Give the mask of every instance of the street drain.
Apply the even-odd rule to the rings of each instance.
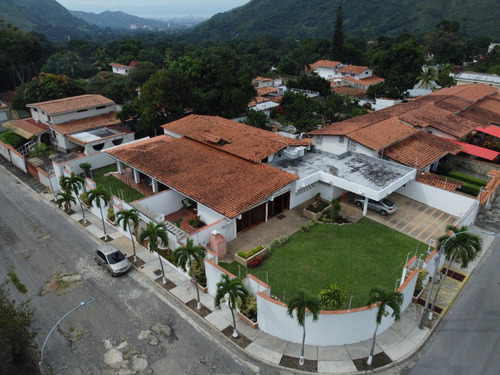
[[[156,276],[160,276],[162,273],[160,269],[158,269],[154,271],[154,273]]]

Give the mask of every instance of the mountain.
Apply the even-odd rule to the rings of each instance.
[[[49,39],[56,40],[64,40],[68,34],[73,37],[81,37],[92,31],[91,26],[82,20],[71,15],[69,11],[61,5],[56,0],[0,0],[0,18],[6,24],[10,24],[15,25],[21,29],[29,31],[33,31],[45,34]]]
[[[119,11],[114,12],[110,11],[106,11],[98,14],[79,11],[70,11],[71,14],[81,19],[90,24],[105,28],[106,27],[117,29],[129,29],[131,25],[138,25],[145,26],[147,25],[156,28],[162,28],[167,27],[167,23],[165,22],[138,17]]]
[[[500,17],[500,7],[497,0],[385,0],[381,1],[367,0],[337,0],[333,1],[317,0],[252,0],[246,4],[224,13],[219,13],[197,27],[194,32],[194,36],[199,39],[221,40],[235,38],[253,38],[263,35],[274,35],[280,37],[289,37],[301,39],[321,37],[332,38],[337,8],[340,4],[343,10],[344,30],[348,35],[362,35],[368,38],[384,35],[397,35],[404,31],[419,35],[423,35],[431,30],[443,19],[460,22],[462,33],[466,36],[485,35],[500,41],[500,29],[497,22]]]

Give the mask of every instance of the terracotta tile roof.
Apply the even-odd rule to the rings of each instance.
[[[247,160],[258,163],[267,157],[285,148],[289,145],[302,145],[301,141],[284,137],[272,132],[253,127],[220,117],[210,116],[190,115],[179,120],[163,125],[164,129],[180,134],[186,137],[197,141]]]
[[[473,131],[479,124],[454,115],[453,113],[438,107],[433,104],[426,104],[426,105],[400,115],[401,120],[409,123],[414,126],[426,127],[431,126],[439,130],[456,137],[461,138]]]
[[[249,209],[282,188],[296,180],[298,176],[263,163],[253,163],[184,137],[175,139],[165,135],[154,138],[117,147],[107,151],[109,154],[151,176],[168,186],[227,217],[232,218]]]
[[[476,107],[492,112],[495,114],[500,116],[500,100],[499,100],[492,98],[487,98],[475,104]]]
[[[7,122],[2,125],[2,126],[14,132],[22,137],[26,139],[31,139],[40,134],[48,130],[49,128],[48,126],[42,123],[36,123],[36,121],[31,118],[27,118],[29,119],[11,120]]]
[[[455,155],[462,150],[462,147],[452,142],[447,139],[436,136],[425,131],[419,131],[408,138],[391,146],[384,150],[384,156],[402,164],[420,170],[449,154]]]
[[[347,134],[348,137],[365,146],[375,151],[380,150],[409,137],[417,131],[416,129],[409,125],[400,122],[396,117],[394,117],[380,121],[354,131]]]
[[[470,106],[471,104],[470,102],[464,99],[457,97],[452,96],[448,97],[444,97],[444,99],[443,100],[439,100],[435,102],[435,106],[436,106],[443,109],[453,113],[456,113]]]
[[[372,76],[365,78],[361,79],[357,79],[352,77],[342,77],[342,81],[347,81],[361,85],[366,86],[374,85],[385,81],[385,79],[377,76],[372,75]]]
[[[416,176],[416,181],[419,182],[449,191],[454,191],[463,185],[463,183],[456,181],[448,179],[445,177],[426,172],[419,172]]]
[[[342,64],[340,63],[342,62],[327,60],[319,60],[312,64],[311,65],[311,69],[314,70],[319,68],[320,67],[335,68]]]
[[[378,110],[378,112],[373,112],[363,116],[353,118],[343,121],[332,124],[319,129],[314,130],[308,133],[310,135],[346,135],[354,131],[388,118],[388,116],[381,115]]]
[[[135,65],[135,61],[133,61],[129,64],[131,65],[127,65],[116,63],[111,63],[108,65],[113,66],[119,68],[133,68]]]
[[[76,111],[80,109],[85,109],[93,107],[108,105],[114,105],[115,103],[111,100],[100,95],[92,94],[83,95],[54,100],[42,102],[28,104],[27,107],[37,107],[49,115],[53,115]]]
[[[359,74],[365,71],[370,68],[364,66],[348,65],[344,65],[340,70],[340,72],[346,73],[350,73]]]
[[[488,110],[483,109],[475,105],[459,113],[457,117],[479,124],[478,126],[486,126],[492,124],[492,123],[500,125],[500,114],[495,113]]]
[[[54,125],[50,125],[50,127],[64,135],[73,133],[85,130],[93,129],[109,125],[115,125],[121,123],[120,120],[115,118],[115,113],[110,113],[101,115],[68,122],[60,124]]]
[[[354,97],[361,98],[366,97],[366,94],[367,90],[346,86],[342,86],[338,87],[335,83],[332,83],[331,88],[332,86],[332,91],[340,95],[349,95]]]
[[[436,91],[428,95],[446,95],[453,96],[464,99],[471,102],[475,102],[488,96],[493,94],[499,90],[488,85],[480,84],[468,84],[464,85],[458,85],[448,88],[444,88]]]
[[[257,76],[257,77],[254,78],[255,81],[266,82],[273,82],[273,79],[270,78]]]
[[[277,93],[278,91],[278,89],[274,87],[259,87],[261,88],[256,88],[257,93],[259,96],[263,96],[267,95],[271,93]]]

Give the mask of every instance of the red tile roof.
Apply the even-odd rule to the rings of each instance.
[[[376,84],[381,83],[385,81],[385,79],[374,75],[372,75],[372,76],[361,79],[357,79],[352,77],[342,77],[341,79],[344,81],[348,81],[357,84],[365,86],[375,85]]]
[[[455,155],[462,150],[461,146],[454,143],[447,139],[436,136],[425,131],[418,131],[407,139],[393,145],[384,150],[384,156],[404,165],[420,170],[449,154]]]
[[[76,111],[80,109],[86,109],[99,106],[114,105],[115,103],[111,100],[100,95],[92,94],[83,95],[54,100],[42,102],[28,104],[27,107],[37,107],[49,115],[53,115]]]
[[[426,172],[419,172],[416,177],[416,181],[419,182],[449,191],[454,191],[463,185],[463,183],[457,181],[451,180],[445,177]]]
[[[327,60],[319,60],[312,64],[311,65],[311,69],[314,70],[319,68],[320,67],[335,68],[342,64],[340,63],[342,62]]]
[[[470,102],[477,102],[477,101],[495,93],[499,90],[488,85],[480,84],[468,84],[464,85],[458,85],[448,88],[444,88],[436,91],[428,95],[441,95],[454,96],[466,100]]]
[[[49,128],[48,126],[42,123],[36,123],[36,121],[31,118],[26,119],[11,120],[3,124],[5,128],[13,131],[17,134],[27,139],[31,139],[40,134],[48,130]]]
[[[264,96],[273,93],[278,93],[278,89],[274,87],[258,87],[260,88],[256,88],[257,94],[260,96]]]
[[[121,146],[106,151],[111,155],[129,165],[153,177],[162,183],[229,218],[233,218],[257,204],[297,179],[298,176],[263,163],[258,164],[244,160],[238,157],[184,137],[175,139],[165,135],[154,138]]]
[[[340,72],[346,73],[350,73],[359,74],[369,69],[368,67],[364,66],[348,65],[344,65],[340,70]]]
[[[411,126],[401,122],[396,118],[394,117],[389,119],[383,120],[356,130],[347,134],[348,137],[369,148],[376,151],[380,150],[407,138],[418,131]]]
[[[346,135],[353,131],[357,130],[364,127],[375,123],[390,117],[380,114],[379,110],[378,112],[372,112],[366,115],[353,118],[332,124],[319,129],[314,130],[308,133],[310,135]]]
[[[343,95],[349,95],[354,97],[361,98],[366,97],[366,94],[367,90],[346,86],[339,86],[341,87],[336,86],[336,84],[332,82],[331,86],[333,91],[338,94]]]
[[[190,115],[179,120],[161,126],[165,129],[197,141],[247,160],[258,163],[273,154],[289,146],[303,145],[304,141],[284,137],[272,132],[264,130],[219,117],[211,116]]]
[[[101,115],[68,122],[60,124],[54,125],[54,124],[49,126],[54,129],[60,133],[64,135],[77,132],[101,127],[109,125],[115,125],[121,123],[120,120],[115,118],[115,113],[109,113]]]

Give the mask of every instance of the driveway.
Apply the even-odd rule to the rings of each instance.
[[[451,215],[399,194],[394,193],[389,196],[389,199],[397,203],[399,209],[392,215],[383,216],[369,209],[366,216],[391,228],[428,244],[431,239],[436,239],[445,233],[445,229],[447,225],[453,225],[457,223],[458,217]],[[362,208],[357,208],[351,200],[345,204],[355,207],[360,213]]]

